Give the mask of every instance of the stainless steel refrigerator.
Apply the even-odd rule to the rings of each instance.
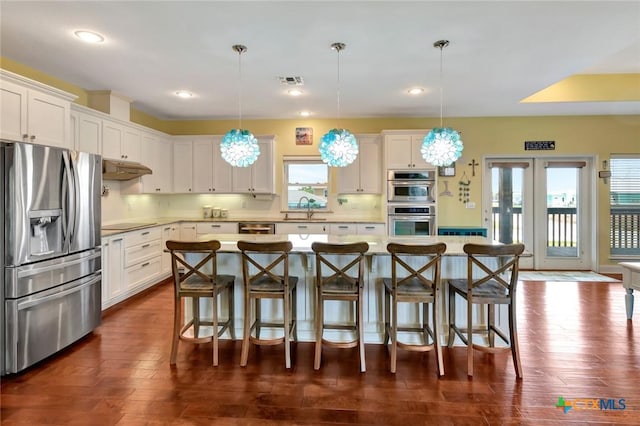
[[[100,156],[57,148],[0,140],[0,151],[2,203],[1,213],[2,219],[0,258],[2,262],[1,286],[2,292],[2,359],[0,363],[2,374],[15,373],[51,355],[89,333],[101,323],[101,241],[100,237],[102,168]]]

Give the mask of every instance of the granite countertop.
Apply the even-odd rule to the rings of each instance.
[[[382,219],[378,220],[370,219],[348,218],[340,218],[322,219],[314,218],[310,219],[300,218],[291,218],[275,217],[259,219],[248,217],[218,218],[191,218],[169,217],[163,217],[161,218],[133,219],[129,220],[124,220],[119,224],[127,224],[126,229],[101,229],[101,237],[107,237],[113,235],[152,227],[161,226],[173,223],[198,222],[225,223],[265,223],[263,222],[276,223],[342,223],[377,224],[383,224],[386,222]],[[111,227],[118,226],[118,223],[104,225]]]

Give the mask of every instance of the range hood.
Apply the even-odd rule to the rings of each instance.
[[[127,161],[103,159],[103,180],[131,180],[148,174],[152,174],[152,170],[146,166],[139,163]]]

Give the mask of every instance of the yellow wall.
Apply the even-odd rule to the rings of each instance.
[[[558,116],[446,118],[444,124],[461,132],[465,147],[462,159],[457,162],[456,178],[450,178],[449,190],[455,193],[458,181],[465,171],[471,182],[471,201],[476,203],[476,209],[463,209],[456,196],[440,200],[440,212],[446,211],[446,215],[440,214],[438,222],[442,225],[458,225],[479,226],[481,222],[481,198],[482,176],[481,169],[477,168],[475,177],[471,177],[471,169],[467,164],[473,159],[480,163],[485,156],[498,155],[519,155],[530,157],[541,152],[524,151],[524,140],[556,140],[556,151],[544,152],[545,155],[593,155],[596,159],[595,169],[599,169],[602,160],[608,159],[612,153],[640,153],[640,115],[628,116]],[[439,118],[363,118],[359,119],[325,120],[304,119],[272,120],[243,120],[243,127],[251,130],[255,134],[274,134],[277,139],[277,170],[280,170],[282,155],[315,155],[320,137],[330,129],[336,127],[348,128],[352,133],[378,133],[383,130],[398,129],[427,129],[439,124]],[[238,125],[237,120],[203,121],[179,121],[161,120],[141,112],[131,110],[131,121],[174,135],[223,134]],[[600,263],[606,263],[609,244],[609,187],[599,179],[595,179],[597,203]],[[78,103],[86,105],[86,94],[84,90],[9,60],[2,58],[2,67],[25,76],[79,95]],[[314,134],[314,143],[310,146],[295,146],[295,127],[312,127]],[[276,188],[282,187],[279,175],[276,182]]]

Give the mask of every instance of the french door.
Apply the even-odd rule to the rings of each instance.
[[[485,178],[483,186],[483,220],[492,239],[507,243],[522,242],[533,256],[521,259],[521,267],[525,269],[552,270],[592,270],[593,246],[592,193],[592,158],[537,157],[533,158],[486,158],[484,165]]]

